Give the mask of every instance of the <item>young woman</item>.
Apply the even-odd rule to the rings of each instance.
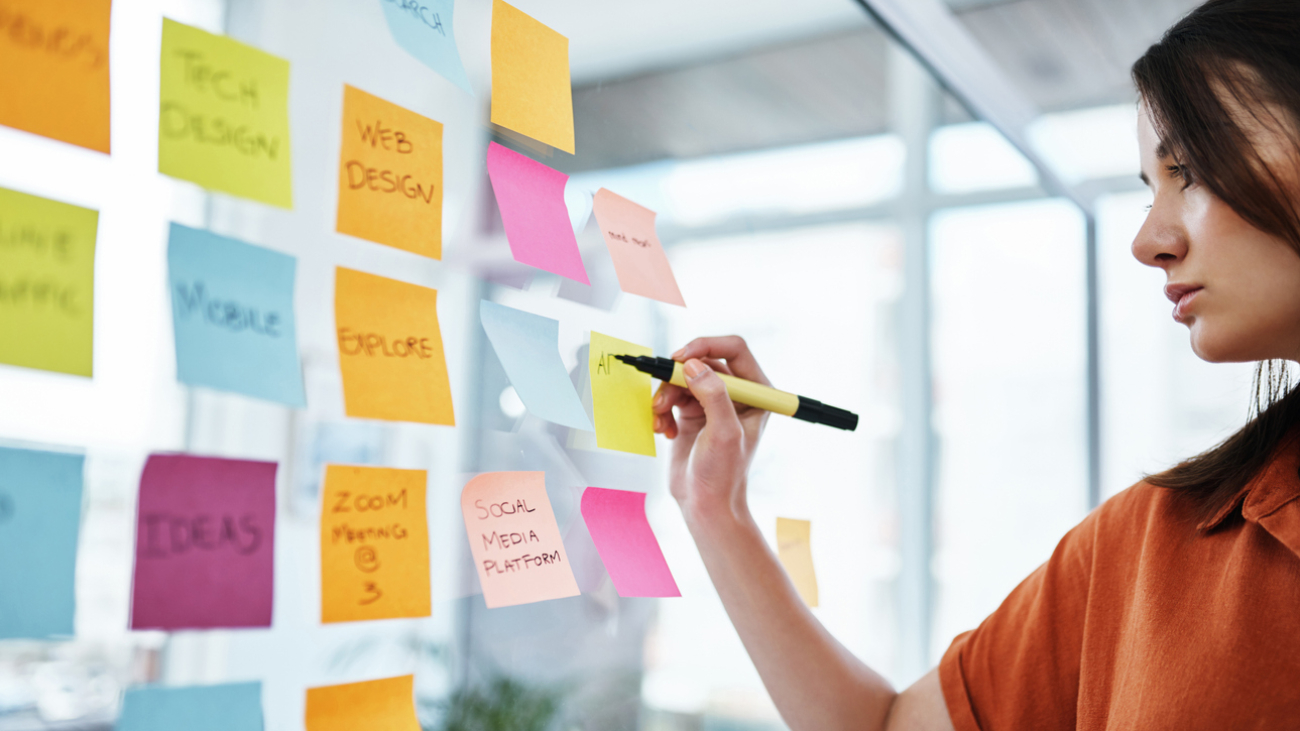
[[[674,440],[670,485],[727,611],[785,721],[795,730],[957,729],[964,731],[1071,729],[1300,729],[1300,427],[1300,393],[1273,377],[1286,369],[1269,367],[1263,411],[1222,445],[1117,494],[1066,535],[1048,561],[1025,580],[981,626],[956,638],[937,668],[900,693],[848,652],[806,609],[749,515],[745,480],[767,413],[732,405],[715,370],[767,383],[754,357],[739,337],[700,338],[673,355],[685,364],[689,390],[665,384],[655,398],[656,430]],[[1141,100],[1139,129],[1142,175],[1155,196],[1150,212],[1131,249],[1139,262],[1164,270],[1175,319],[1189,328],[1192,350],[1207,362],[1300,360],[1300,4],[1291,0],[1211,0],[1174,26],[1133,68]]]

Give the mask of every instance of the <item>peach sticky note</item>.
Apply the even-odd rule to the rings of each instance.
[[[441,258],[442,172],[442,124],[350,86],[344,86],[343,124],[339,176],[339,196],[336,225],[339,232],[437,259]]]
[[[568,176],[492,141],[488,149],[486,166],[512,254],[516,261],[563,276],[585,284],[589,283],[564,198],[564,191]]]
[[[621,289],[626,292],[681,306],[685,305],[666,254],[655,232],[656,213],[601,187],[593,197],[593,211],[611,256]]]
[[[6,69],[0,76],[0,124],[108,154],[110,150],[110,0],[5,0],[0,6],[0,69]]]
[[[289,62],[242,43],[164,18],[162,35],[159,134],[159,172],[214,190],[286,208],[292,208],[292,196],[288,108]]]
[[[336,271],[335,315],[346,415],[353,417],[450,425],[455,423],[450,389],[436,309],[437,290],[340,267]]]
[[[778,555],[781,562],[800,595],[809,607],[818,607],[818,588],[812,560],[810,541],[810,521],[777,517],[777,533]]]
[[[588,487],[581,496],[581,512],[592,539],[620,597],[679,597],[680,593],[647,519],[645,508],[646,494],[641,492]]]
[[[321,559],[322,619],[323,623],[408,617],[427,617],[431,612],[428,526],[425,506],[427,475],[426,471],[327,464],[324,482],[320,539]]]
[[[94,271],[98,213],[92,210],[0,188],[0,363],[90,377],[92,373],[94,309]]]
[[[461,499],[465,525],[487,607],[495,608],[579,595],[579,591],[545,487],[545,472],[497,472],[477,475],[463,489]]]
[[[567,38],[502,0],[494,0],[491,35],[492,88],[491,103],[491,122],[572,154],[575,152],[572,98]]]
[[[653,425],[651,376],[615,359],[615,355],[649,356],[653,354],[651,349],[592,331],[589,352],[589,369],[597,447],[651,456],[655,456]]]
[[[307,731],[356,731],[361,728],[370,731],[421,731],[415,710],[413,687],[413,674],[369,681],[311,688],[307,690],[305,722]]]

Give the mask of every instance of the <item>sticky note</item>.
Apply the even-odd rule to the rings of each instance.
[[[427,474],[424,470],[327,465],[324,484],[321,526],[322,623],[409,617],[427,617],[431,612],[428,526],[425,507]]]
[[[810,542],[810,521],[777,517],[777,533],[778,555],[781,562],[804,602],[810,607],[818,607],[818,588],[813,565]]]
[[[454,0],[380,0],[390,31],[398,45],[424,64],[467,92],[473,93],[456,46],[453,28]]]
[[[481,321],[489,339],[514,388],[529,411],[540,418],[569,427],[591,431],[593,427],[572,384],[558,351],[559,325],[558,321],[484,300],[480,302]]]
[[[80,0],[76,2],[52,2],[48,0],[6,0],[0,7],[0,69],[8,70],[0,76],[0,124],[105,153],[110,152],[110,0]]]
[[[415,711],[412,675],[307,689],[306,706],[306,731],[356,731],[361,728],[370,731],[421,731]]]
[[[621,289],[626,292],[681,306],[685,305],[666,254],[655,232],[655,213],[602,187],[593,197],[593,211],[611,256]]]
[[[563,276],[585,284],[589,283],[564,199],[564,191],[568,176],[493,142],[489,146],[486,165],[509,245],[516,261]]]
[[[42,639],[53,636],[70,636],[74,634],[74,578],[82,499],[83,456],[78,455],[5,448],[0,448],[0,557],[0,622],[0,640],[17,638]]]
[[[579,591],[546,490],[544,472],[497,472],[478,475],[463,488],[461,500],[466,530],[487,607],[495,608],[579,595]]]
[[[450,389],[436,309],[437,295],[436,290],[340,267],[336,271],[335,314],[346,414],[353,417],[450,425],[455,423]]]
[[[261,696],[261,685],[258,681],[241,683],[205,686],[177,687],[144,687],[128,688],[124,694],[121,713],[114,731],[175,731],[180,728],[189,731],[263,731],[263,719]]]
[[[305,406],[302,370],[298,354],[294,312],[295,257],[173,223],[170,228],[168,257],[178,378],[182,383],[233,392],[297,407]]]
[[[175,454],[149,456],[144,468],[139,489],[131,628],[139,630],[270,626],[272,610],[276,463],[203,457]]]
[[[581,513],[592,539],[620,597],[679,597],[680,593],[648,521],[645,510],[646,494],[641,492],[588,487],[581,497]]]
[[[491,122],[575,155],[572,98],[567,38],[502,0],[494,0],[491,34],[492,87],[491,104]]]
[[[592,331],[589,352],[589,369],[597,447],[651,456],[655,456],[655,447],[653,425],[651,376],[615,359],[615,355],[649,356],[653,354],[651,349]]]
[[[437,259],[441,257],[443,181],[442,124],[350,86],[345,86],[336,227],[339,232]]]
[[[291,209],[292,197],[288,108],[289,62],[242,43],[164,18],[162,35],[159,134],[159,172],[198,184],[205,188]]]
[[[0,363],[91,377],[93,360],[94,268],[98,213],[88,209],[0,188]]]

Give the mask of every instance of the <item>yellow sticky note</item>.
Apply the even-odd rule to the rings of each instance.
[[[292,208],[292,197],[288,108],[289,62],[242,43],[164,18],[160,69],[159,172],[214,190],[286,208]]]
[[[321,522],[322,623],[410,617],[426,617],[431,615],[429,551],[426,505],[426,471],[327,464],[324,483]]]
[[[818,588],[812,558],[810,542],[810,521],[777,517],[777,539],[779,559],[803,600],[810,607],[818,607]]]
[[[361,682],[311,688],[307,690],[305,722],[307,731],[417,731],[421,731],[415,710],[413,690],[413,675],[402,676]]]
[[[502,0],[494,0],[491,36],[492,87],[491,122],[572,154],[575,154],[571,84],[567,38]]]
[[[442,124],[350,86],[345,86],[339,181],[339,197],[336,226],[339,232],[437,259],[441,257],[442,200],[443,196]]]
[[[0,188],[0,363],[91,377],[92,373],[94,281],[94,267],[98,212],[80,207]]]
[[[450,425],[455,423],[450,389],[436,307],[437,290],[340,267],[336,271],[335,314],[346,414],[353,417]]]
[[[651,376],[615,359],[616,355],[651,356],[651,349],[592,331],[589,352],[589,367],[597,447],[651,456],[655,456],[653,425]]]
[[[0,75],[0,124],[105,153],[110,152],[110,83],[109,76],[110,0],[5,0],[0,5],[0,68],[6,71]]]

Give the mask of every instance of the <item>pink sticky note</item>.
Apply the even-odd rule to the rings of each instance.
[[[487,607],[491,608],[515,605],[578,595],[579,591],[545,487],[545,472],[497,472],[478,475],[462,488],[462,509],[468,537]]]
[[[619,595],[623,597],[679,597],[680,593],[646,517],[645,506],[646,494],[639,492],[589,487],[584,491],[581,501],[581,512],[590,534]]]
[[[656,213],[603,188],[594,195],[593,211],[611,256],[621,289],[626,292],[685,307],[685,303],[677,284],[667,257],[655,231]]]
[[[173,455],[150,455],[140,482],[137,521],[136,555],[131,622],[132,629],[167,629],[234,627],[269,627],[272,615],[276,463]]]
[[[566,277],[585,284],[589,282],[564,200],[564,189],[569,176],[493,142],[489,146],[486,165],[511,250],[516,261]]]

